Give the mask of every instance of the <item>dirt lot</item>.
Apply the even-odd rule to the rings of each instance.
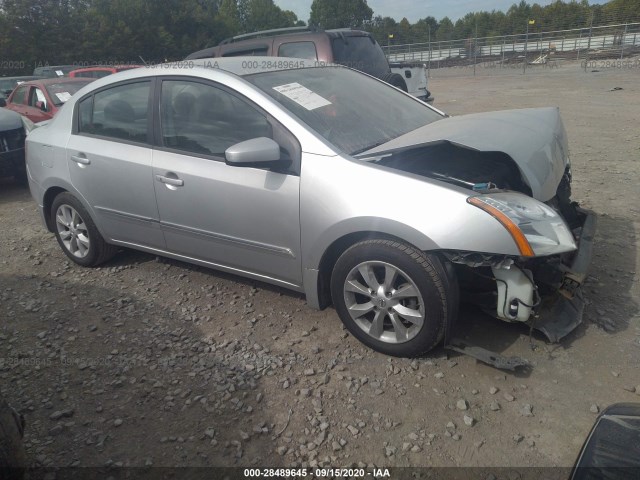
[[[555,69],[530,69],[526,76],[513,72],[473,77],[463,72],[435,71],[431,86],[438,107],[455,114],[510,108],[559,105],[569,134],[574,172],[574,198],[600,214],[592,270],[585,289],[588,300],[584,323],[559,345],[550,345],[534,333],[532,349],[526,328],[500,323],[472,310],[462,310],[462,322],[470,337],[498,351],[530,359],[534,367],[526,373],[510,374],[440,350],[417,360],[390,359],[366,349],[346,333],[332,308],[319,313],[308,308],[302,297],[271,286],[127,250],[102,268],[89,270],[71,264],[42,225],[28,191],[0,180],[0,386],[3,396],[26,416],[26,448],[31,465],[72,466],[222,466],[367,465],[388,466],[571,466],[598,410],[614,402],[640,401],[640,335],[638,258],[640,159],[640,69],[603,69],[592,74],[567,65]]]

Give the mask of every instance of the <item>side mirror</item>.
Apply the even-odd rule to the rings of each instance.
[[[279,165],[281,162],[280,146],[272,139],[265,137],[259,137],[235,144],[226,149],[225,154],[226,163],[233,166],[246,166],[259,168]]]
[[[48,111],[47,110],[45,103],[46,102],[41,101],[37,101],[34,106],[44,112]]]
[[[598,478],[616,479],[631,478],[627,475],[634,476],[633,472],[640,473],[640,403],[619,403],[607,407],[598,417],[581,451],[571,474],[571,480],[582,480]]]
[[[1,107],[5,107],[7,106],[6,99],[4,98],[0,98],[0,109]]]

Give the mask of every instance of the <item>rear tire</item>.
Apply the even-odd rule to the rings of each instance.
[[[451,308],[457,292],[453,291],[456,285],[451,281],[440,258],[434,254],[427,254],[399,241],[376,239],[359,242],[345,251],[336,262],[331,279],[331,293],[335,308],[346,328],[360,341],[378,352],[399,357],[413,357],[429,351],[441,342],[455,312]]]
[[[400,89],[405,92],[408,92],[408,88],[406,83],[404,79],[400,74],[390,72],[381,77],[382,80],[391,85]]]
[[[57,241],[66,255],[77,264],[87,267],[98,266],[113,257],[117,252],[117,247],[106,243],[98,230],[89,214],[79,200],[67,191],[56,196],[51,207],[51,216]]]

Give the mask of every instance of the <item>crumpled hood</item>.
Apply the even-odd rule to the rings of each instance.
[[[22,119],[21,115],[5,108],[0,108],[0,131],[12,130],[23,127]]]
[[[488,152],[497,151],[507,154],[514,160],[532,191],[533,197],[541,201],[548,201],[555,195],[569,159],[566,133],[557,107],[546,107],[481,113],[445,118],[422,127],[358,155],[359,158],[404,150],[433,142],[446,141],[471,149]]]

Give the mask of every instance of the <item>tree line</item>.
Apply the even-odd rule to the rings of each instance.
[[[281,9],[271,0],[0,0],[0,66],[6,67],[0,71],[0,75],[28,73],[37,65],[65,65],[106,63],[154,62],[181,59],[193,51],[218,44],[223,39],[243,32],[303,25],[293,12]],[[19,73],[7,67],[24,66]]]
[[[514,3],[506,12],[494,10],[490,12],[486,11],[472,12],[454,22],[447,16],[438,21],[432,16],[428,16],[412,24],[405,18],[398,22],[389,17],[375,16],[362,22],[367,30],[371,31],[379,42],[396,44],[426,42],[429,38],[433,41],[442,41],[462,39],[473,37],[486,37],[523,34],[527,28],[531,33],[573,29],[601,25],[640,22],[640,0],[612,0],[605,4],[589,4],[588,0],[564,2],[559,0],[546,6],[542,6],[536,3],[530,4],[523,0],[518,3]],[[529,25],[530,20],[535,23]]]
[[[447,17],[439,20],[429,15],[412,24],[405,18],[398,22],[389,17],[376,16],[365,0],[313,0],[309,20],[301,20],[291,11],[281,9],[271,0],[0,0],[0,75],[27,74],[37,65],[116,63],[138,62],[142,59],[151,62],[182,59],[191,52],[216,44],[228,37],[247,32],[304,25],[308,23],[325,29],[345,27],[361,28],[371,32],[381,44],[425,41],[429,37],[434,41],[466,38],[474,35],[487,36],[522,33],[529,19],[536,19],[531,31],[544,31],[588,26],[593,19],[594,25],[608,23],[640,22],[640,0],[613,0],[603,5],[590,5],[587,0],[566,2],[558,1],[544,7],[521,0],[506,11],[473,12],[454,22]]]

